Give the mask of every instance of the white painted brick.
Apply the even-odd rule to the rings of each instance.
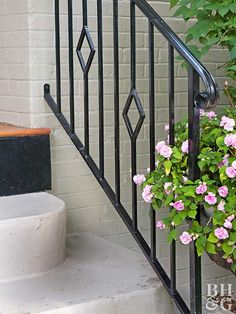
[[[29,100],[29,97],[13,97],[9,94],[5,96],[0,96],[1,111],[2,110],[11,112],[26,113],[30,112],[31,108]]]
[[[4,33],[0,33],[0,48],[5,48],[6,47],[5,38],[5,34]]]
[[[0,16],[3,15],[7,14],[6,13],[5,6],[5,1],[4,0],[0,0]]]
[[[22,48],[23,47],[28,47],[28,32],[26,31],[15,31],[13,32],[9,32],[6,37],[6,43],[7,47],[11,48],[12,47]]]
[[[18,14],[28,12],[28,1],[26,0],[14,1],[16,0],[9,0],[5,1],[5,11],[7,15]]]
[[[42,0],[40,1],[34,0],[30,0],[29,3],[29,11],[32,13],[43,13],[48,14],[54,12],[52,11],[53,7],[53,1]]]
[[[18,49],[16,48],[8,48],[6,49],[0,49],[0,63],[3,64],[15,64],[19,62],[18,51]]]
[[[30,71],[28,65],[24,64],[13,64],[15,65],[10,64],[9,63],[8,68],[10,79],[19,80],[24,80],[29,78],[29,73]]]

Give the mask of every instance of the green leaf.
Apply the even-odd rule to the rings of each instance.
[[[234,219],[232,223],[233,229],[236,230],[236,219]]]
[[[205,248],[206,242],[206,238],[203,236],[199,237],[195,242],[196,248],[197,248],[197,252],[198,256],[199,256],[203,255]]]
[[[213,173],[215,173],[216,169],[216,166],[214,165],[210,165],[209,170]]]
[[[218,137],[216,141],[217,146],[220,148],[224,148],[225,146],[224,141],[224,137]]]
[[[215,245],[212,243],[208,241],[206,243],[206,251],[211,254],[216,254],[216,252]]]
[[[212,243],[216,243],[219,242],[219,239],[215,236],[213,232],[211,233],[210,233],[207,240]]]
[[[193,209],[188,212],[188,217],[193,218],[191,219],[195,219],[197,214],[197,210]]]
[[[170,242],[171,244],[172,241],[177,239],[177,231],[175,228],[171,230],[168,236],[168,242]]]
[[[207,233],[211,232],[212,228],[208,226],[205,226],[203,229],[204,234],[205,233]]]
[[[219,14],[223,17],[229,12],[229,8],[227,7],[220,7],[218,10]]]
[[[226,243],[225,241],[222,245],[222,248],[226,256],[230,255],[233,251],[233,246],[228,245],[227,241]]]
[[[166,175],[169,175],[172,165],[172,162],[170,160],[166,160],[164,163],[164,164]]]
[[[187,216],[187,210],[184,210],[178,213],[179,215],[182,219],[183,221]]]
[[[232,59],[236,58],[236,44],[232,49],[230,53],[230,55],[231,59]]]
[[[198,162],[198,165],[201,171],[202,171],[205,166],[206,162],[205,164],[205,161],[201,160]]]
[[[176,4],[180,1],[178,0],[170,0],[170,8],[174,8],[172,7],[176,6]]]
[[[177,226],[181,224],[183,220],[179,214],[176,214],[173,218],[173,220],[175,224],[175,226]]]
[[[194,203],[190,203],[192,204],[188,207],[193,210],[197,209],[197,205]],[[185,203],[186,205],[186,202]]]
[[[236,263],[235,263],[231,265],[231,269],[233,272],[234,274],[236,271]]]
[[[173,148],[173,157],[174,157],[179,160],[183,159],[182,158],[182,155],[180,151],[176,148]]]
[[[187,191],[183,194],[186,196],[192,197],[195,198],[195,196],[196,196],[194,191],[192,189]]]
[[[155,198],[160,199],[158,200],[162,200],[164,196],[165,195],[161,192],[159,191],[155,194]]]
[[[235,243],[236,241],[236,232],[235,231],[231,231],[230,236],[230,240]]]

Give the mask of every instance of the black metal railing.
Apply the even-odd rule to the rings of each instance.
[[[99,167],[94,161],[90,154],[89,129],[89,72],[95,53],[94,45],[89,31],[88,18],[87,0],[82,0],[83,16],[83,25],[76,51],[82,69],[84,85],[84,142],[80,140],[75,131],[74,67],[73,60],[74,49],[73,44],[73,11],[72,0],[68,0],[68,13],[69,83],[70,117],[69,122],[62,113],[61,98],[61,78],[60,15],[59,0],[55,0],[55,37],[56,59],[56,101],[51,97],[49,84],[44,84],[44,98],[50,107],[91,170],[106,194],[133,236],[179,309],[181,313],[195,313],[200,314],[202,310],[201,289],[201,263],[193,244],[190,249],[190,310],[177,290],[176,285],[176,245],[174,241],[170,247],[170,278],[166,273],[156,257],[155,211],[151,208],[150,225],[151,241],[149,246],[138,229],[137,200],[137,188],[131,179],[132,189],[132,218],[121,203],[120,190],[120,128],[119,111],[123,109],[123,116],[131,140],[131,152],[132,178],[136,173],[137,169],[136,142],[145,118],[145,114],[136,86],[136,7],[142,12],[148,23],[148,40],[149,90],[150,169],[155,170],[155,78],[154,67],[155,63],[154,52],[154,29],[158,30],[165,38],[168,43],[169,84],[169,120],[170,144],[174,146],[174,126],[175,118],[174,114],[175,102],[174,53],[175,51],[188,63],[188,99],[189,139],[192,143],[189,155],[189,178],[193,180],[198,178],[199,172],[197,165],[197,159],[199,147],[199,112],[201,107],[214,106],[218,98],[217,86],[212,76],[206,69],[192,54],[184,44],[149,4],[144,0],[127,0],[130,4],[130,43],[131,81],[130,90],[124,109],[120,105],[119,66],[119,0],[112,0],[113,12],[114,90],[114,142],[115,186],[114,191],[105,177],[104,168],[104,86],[103,63],[103,23],[102,0],[97,0],[97,40],[98,74],[99,130]],[[131,124],[128,113],[133,100],[140,116],[135,129]],[[90,53],[86,63],[81,52],[85,37],[89,45]],[[199,89],[200,78],[203,82],[206,90],[200,94]]]

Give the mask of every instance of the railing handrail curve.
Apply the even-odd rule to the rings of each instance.
[[[205,86],[207,99],[206,100],[206,107],[213,107],[217,102],[219,98],[219,93],[216,81],[213,77],[205,67],[193,54],[187,47],[181,39],[174,32],[170,27],[159,15],[146,0],[132,0],[136,5],[142,12],[153,24],[167,40],[180,55],[187,61],[200,76]]]

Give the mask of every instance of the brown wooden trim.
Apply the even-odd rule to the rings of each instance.
[[[48,135],[51,133],[51,129],[49,128],[27,128],[19,126],[17,126],[5,123],[0,123],[0,137],[16,137],[33,136]]]

